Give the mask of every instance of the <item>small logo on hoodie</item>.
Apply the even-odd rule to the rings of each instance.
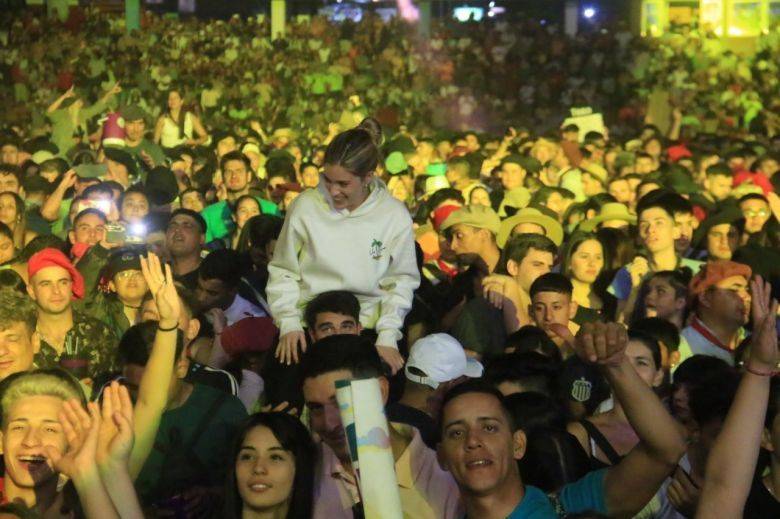
[[[370,249],[370,254],[373,259],[378,260],[382,258],[383,251],[385,250],[382,241],[377,239],[373,239]]]

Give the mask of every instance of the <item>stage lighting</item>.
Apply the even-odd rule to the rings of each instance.
[[[597,10],[593,7],[587,7],[583,9],[583,17],[587,19],[591,19],[595,17],[597,13]]]

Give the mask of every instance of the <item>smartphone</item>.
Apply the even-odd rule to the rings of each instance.
[[[127,229],[125,225],[121,223],[108,223],[106,226],[106,239],[108,243],[117,244],[122,244],[126,242],[127,238]]]
[[[141,244],[145,243],[146,233],[146,225],[141,222],[136,222],[138,223],[128,224],[126,231],[125,242],[129,244]]]

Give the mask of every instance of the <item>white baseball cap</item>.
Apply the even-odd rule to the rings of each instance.
[[[427,335],[415,342],[411,348],[405,370],[406,378],[410,381],[426,385],[435,389],[442,383],[456,379],[462,376],[474,378],[481,377],[484,369],[480,362],[467,356],[461,344],[450,335],[442,333]],[[418,375],[410,372],[410,368],[415,368],[426,375]]]

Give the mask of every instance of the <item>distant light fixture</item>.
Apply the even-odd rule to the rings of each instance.
[[[587,7],[583,10],[583,14],[584,18],[588,19],[592,19],[597,13],[596,9],[593,7]]]
[[[493,1],[492,0],[489,4],[489,8],[490,6],[491,8],[495,6],[495,2]]]

